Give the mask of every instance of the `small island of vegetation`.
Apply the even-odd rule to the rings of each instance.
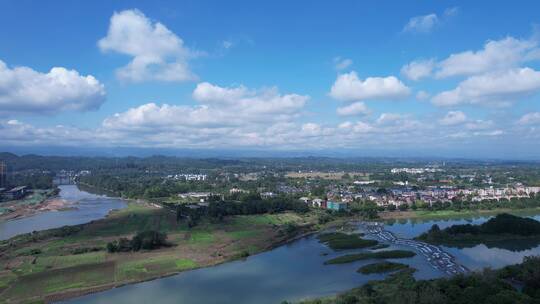
[[[390,275],[384,280],[372,281],[358,288],[353,289],[340,295],[326,298],[302,301],[303,304],[381,303],[437,303],[441,304],[460,303],[490,304],[495,303],[505,303],[512,304],[516,303],[529,304],[539,303],[540,299],[540,257],[526,257],[521,264],[508,266],[496,271],[487,269],[481,272],[431,280],[415,280],[413,276],[414,270],[407,268]]]
[[[461,246],[470,245],[474,245],[482,243],[488,243],[522,239],[529,240],[533,239],[540,240],[540,222],[530,218],[525,218],[503,213],[495,217],[480,225],[462,224],[464,225],[454,225],[441,230],[437,225],[433,225],[429,231],[420,235],[417,239],[431,243],[437,244],[456,245]]]
[[[375,246],[379,243],[375,240],[368,240],[360,238],[360,235],[356,234],[348,234],[336,232],[330,233],[325,233],[318,236],[319,241],[328,245],[331,249],[336,250],[355,249]]]
[[[331,259],[325,262],[325,265],[334,264],[340,264],[349,263],[360,260],[373,259],[390,259],[407,258],[415,256],[416,254],[415,252],[404,250],[386,250],[388,251],[369,252],[354,254],[345,255]]]
[[[369,264],[363,266],[358,269],[357,272],[364,274],[382,273],[391,272],[404,269],[409,268],[409,266],[405,264],[385,261],[386,262],[381,262]]]

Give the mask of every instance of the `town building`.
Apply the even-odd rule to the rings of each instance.
[[[184,193],[178,194],[178,197],[185,199],[194,199],[199,201],[200,202],[204,202],[208,200],[213,194],[214,193],[206,192],[187,192],[189,193]]]
[[[348,204],[345,202],[339,202],[331,201],[327,201],[326,208],[327,209],[337,211],[343,211],[348,209]]]
[[[27,191],[27,187],[25,186],[20,186],[4,192],[3,197],[8,200],[15,200],[23,198],[26,195]]]

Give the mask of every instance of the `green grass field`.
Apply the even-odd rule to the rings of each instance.
[[[0,274],[0,299],[15,302],[56,297],[59,293],[92,289],[145,280],[199,267],[212,265],[259,252],[273,243],[281,241],[288,236],[282,233],[283,227],[290,223],[301,225],[309,221],[317,223],[317,216],[288,213],[226,217],[222,222],[211,219],[201,219],[195,227],[189,229],[185,221],[177,223],[175,214],[168,210],[130,201],[127,208],[111,212],[107,218],[86,224],[42,231],[37,233],[18,236],[8,241],[0,242],[0,264],[8,266]],[[152,251],[144,250],[139,252],[109,253],[106,249],[106,244],[121,237],[130,238],[136,233],[145,230],[158,230],[167,233],[172,246]]]
[[[110,283],[114,282],[114,263],[100,263],[96,264],[89,264],[52,270],[19,276],[15,282],[2,296],[6,299],[15,298],[27,298],[35,296],[42,296],[46,294],[57,292],[69,289],[94,286]]]
[[[189,259],[179,259],[173,256],[161,256],[157,257],[152,257],[147,259],[122,262],[117,265],[116,274],[116,281],[128,281],[139,280],[155,276],[160,274],[186,270],[195,268],[199,265],[194,261]]]

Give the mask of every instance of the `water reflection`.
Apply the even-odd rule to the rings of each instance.
[[[494,268],[500,268],[508,265],[522,262],[524,257],[534,255],[540,255],[540,240],[529,239],[531,240],[515,240],[491,242],[486,242],[482,244],[473,245],[451,246],[441,246],[448,252],[454,256],[463,265],[473,270],[479,270],[487,267]],[[484,223],[492,217],[490,216],[470,216],[468,217],[438,220],[417,220],[391,221],[387,223],[386,229],[401,237],[409,238],[413,238],[430,229],[432,225],[437,224],[441,229],[458,224],[471,224],[476,225]],[[518,216],[526,216],[540,221],[540,215],[521,212]]]
[[[540,255],[540,246],[525,250],[513,250],[497,248],[494,247],[490,248],[483,244],[480,244],[470,248],[462,248],[462,249],[450,247],[443,247],[447,251],[456,256],[462,264],[473,270],[479,270],[487,267],[492,268],[500,268],[505,266],[522,262],[523,258],[527,256]]]
[[[334,252],[324,245],[319,243],[315,237],[308,237],[258,255],[252,256],[245,260],[232,262],[212,267],[188,271],[175,276],[137,284],[130,285],[74,299],[66,302],[83,304],[98,303],[185,303],[215,304],[224,303],[279,303],[284,300],[297,301],[302,299],[332,295],[362,285],[371,280],[385,278],[380,274],[365,275],[355,272],[359,267],[377,261],[373,260],[357,261],[349,264],[333,265],[324,265],[325,261],[343,254],[361,251],[357,250]],[[483,244],[468,248],[444,247],[442,248],[456,257],[459,263],[476,270],[486,267],[497,268],[521,262],[523,256],[540,255],[540,247],[533,244],[516,242],[504,249]],[[388,223],[386,229],[403,238],[413,238],[426,231],[435,223],[443,228],[456,224],[480,224],[487,221],[490,217],[471,217],[467,218],[443,220],[401,220]],[[389,260],[407,264],[418,269],[414,276],[418,279],[429,279],[444,276],[442,272],[433,268],[420,254],[412,258],[395,260]],[[63,192],[66,197],[83,195],[81,202],[89,203],[106,199],[85,193],[79,194],[71,187]],[[402,249],[408,250],[412,248],[393,245],[387,249]],[[114,198],[106,200],[114,202]],[[540,216],[532,216],[538,220]]]
[[[359,261],[347,264],[324,265],[324,261],[340,255],[359,251],[353,250],[334,252],[324,245],[319,243],[315,237],[309,237],[264,253],[250,257],[244,261],[237,261],[213,267],[190,271],[168,278],[123,287],[69,301],[71,303],[151,303],[159,298],[159,303],[247,303],[279,303],[284,300],[295,301],[307,298],[331,295],[362,285],[371,280],[385,278],[380,274],[363,275],[355,271],[361,266],[374,262],[374,260]],[[418,278],[435,278],[443,274],[434,269],[419,255],[413,258],[394,260],[408,264],[420,270],[416,274]],[[397,249],[400,247],[394,246],[389,249]]]

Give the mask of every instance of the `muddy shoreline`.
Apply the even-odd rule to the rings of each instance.
[[[13,211],[0,215],[0,221],[6,221],[18,219],[27,217],[32,216],[41,212],[54,211],[62,211],[71,209],[75,207],[73,202],[69,202],[65,200],[60,198],[57,194],[46,198],[41,202],[36,204],[24,204],[20,201],[14,201],[3,203],[2,207],[6,208],[10,208],[14,209]]]

